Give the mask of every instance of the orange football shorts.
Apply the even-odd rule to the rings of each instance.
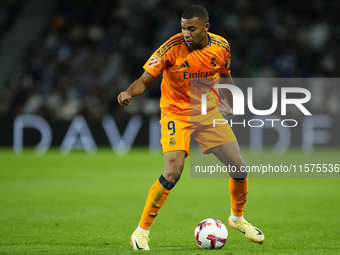
[[[190,143],[190,137],[193,137],[199,144],[203,153],[207,154],[210,153],[209,149],[226,143],[232,142],[237,140],[231,128],[228,123],[223,122],[224,118],[218,109],[216,107],[215,109],[207,113],[207,115],[185,116],[168,111],[162,111],[160,123],[161,125],[161,141],[163,153],[170,151],[183,150],[186,152],[186,157],[189,153]],[[215,125],[213,124],[215,119]]]

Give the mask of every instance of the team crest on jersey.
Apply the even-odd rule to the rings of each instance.
[[[211,64],[210,62],[211,67],[214,67],[212,68],[216,67],[217,63],[217,60],[214,56],[211,60]]]
[[[152,57],[148,63],[147,66],[151,68],[155,67],[153,66],[158,64],[161,62],[159,61],[154,57]]]
[[[170,146],[172,146],[176,145],[176,142],[174,138],[172,136],[170,139],[169,145],[170,143]]]

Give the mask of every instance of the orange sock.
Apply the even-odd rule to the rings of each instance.
[[[245,205],[248,192],[248,178],[247,178],[243,180],[236,180],[230,177],[229,180],[229,191],[231,199],[231,207],[234,215],[237,216],[242,216]]]
[[[145,207],[144,208],[143,215],[142,213],[140,224],[139,222],[139,227],[146,230],[149,230],[155,218],[156,217],[167,198],[171,190],[163,187],[163,186],[158,179],[151,187],[149,191]]]

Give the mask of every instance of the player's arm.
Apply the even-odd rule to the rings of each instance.
[[[222,106],[218,106],[218,108],[221,112],[223,115],[227,116],[232,114],[233,103],[233,99],[232,94],[230,90],[225,88],[222,88],[221,91],[226,100],[223,100],[222,103],[223,104]],[[224,80],[224,82],[222,83],[229,84],[233,84],[232,78],[230,74],[219,73],[219,77],[220,79],[223,78]]]
[[[145,70],[141,77],[133,82],[126,91],[121,92],[117,97],[118,102],[121,106],[125,107],[130,104],[130,100],[134,97],[138,96],[138,95],[142,94],[145,89],[155,78],[155,77],[146,71]]]
[[[225,88],[222,88],[221,91],[223,95],[227,101],[229,105],[233,108],[233,99],[232,94],[230,90]],[[233,82],[232,78],[230,74],[227,74],[219,73],[219,77],[224,79],[224,84],[233,84]]]

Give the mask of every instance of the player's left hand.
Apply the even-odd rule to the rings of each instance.
[[[223,115],[226,117],[226,116],[231,115],[233,114],[233,110],[230,106],[228,102],[224,99],[222,101],[222,106],[220,105],[217,106],[219,110],[222,114]]]

